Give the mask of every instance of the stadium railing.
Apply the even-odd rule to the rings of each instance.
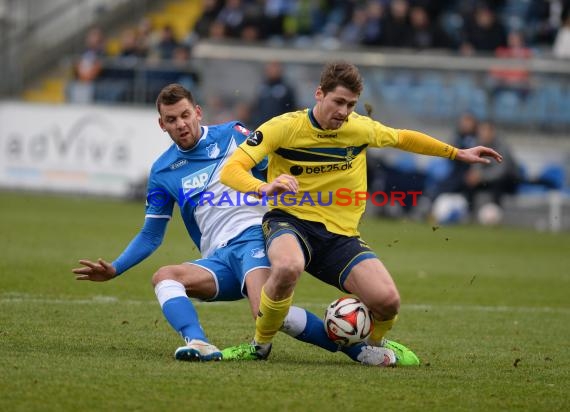
[[[287,77],[292,78],[302,107],[312,103],[312,85],[323,62],[337,58],[349,60],[360,66],[367,84],[363,98],[376,108],[393,116],[436,123],[449,122],[465,111],[470,111],[479,117],[493,120],[505,127],[563,132],[570,130],[570,66],[568,62],[545,57],[529,59],[500,59],[493,57],[469,57],[431,52],[392,51],[380,49],[321,50],[290,48],[275,49],[271,47],[201,41],[192,49],[192,61],[186,66],[175,69],[167,62],[157,66],[148,64],[143,61],[122,63],[120,59],[107,60],[105,74],[98,84],[94,100],[104,102],[149,103],[154,100],[150,96],[162,85],[190,74],[194,77],[194,88],[201,94],[216,94],[227,100],[235,99],[235,92],[238,87],[240,99],[252,101],[261,81],[263,63],[278,59],[286,63]],[[511,70],[528,72],[528,79],[522,86],[499,83],[493,74]]]

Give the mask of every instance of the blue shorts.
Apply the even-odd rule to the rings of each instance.
[[[249,272],[255,269],[262,268],[269,268],[270,264],[265,249],[265,243],[261,226],[250,227],[234,238],[229,241],[227,245],[218,249],[209,257],[195,260],[189,263],[196,265],[205,269],[211,273],[216,283],[217,292],[215,296],[207,301],[232,301],[241,299],[247,296],[247,291],[245,285],[245,280]]]

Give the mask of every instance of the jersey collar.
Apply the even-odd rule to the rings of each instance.
[[[202,139],[204,139],[207,134],[208,130],[208,127],[206,126],[200,126],[201,128],[201,133],[200,137],[194,146],[190,148],[185,150],[176,145],[176,147],[179,152],[186,153],[193,151],[200,143]]]
[[[309,120],[314,127],[320,129],[320,130],[324,130],[320,125],[316,119],[313,112],[313,108],[310,108],[308,111]]]

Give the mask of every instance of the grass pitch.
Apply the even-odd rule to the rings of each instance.
[[[171,222],[164,244],[153,256],[115,280],[105,283],[77,282],[71,272],[80,258],[113,260],[143,224],[143,204],[104,200],[0,192],[0,411],[190,410],[265,411],[362,411],[366,410],[437,411],[539,411],[570,410],[570,233],[551,234],[512,229],[469,226],[433,228],[426,224],[377,220],[364,220],[361,230],[364,238],[377,251],[397,281],[403,299],[400,319],[390,336],[412,347],[424,362],[420,368],[381,369],[357,365],[342,354],[329,353],[278,334],[270,360],[263,362],[180,363],[173,360],[173,350],[182,343],[163,318],[149,282],[156,268],[198,256],[178,217]],[[210,340],[222,347],[250,340],[255,328],[245,301],[196,305]],[[297,289],[294,302],[319,314],[341,293],[304,274]]]

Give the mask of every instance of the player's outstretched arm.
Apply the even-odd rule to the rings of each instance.
[[[111,264],[100,258],[95,262],[85,259],[79,260],[79,263],[84,266],[71,270],[77,275],[75,280],[88,280],[92,281],[99,282],[107,281],[115,277],[116,273],[116,269]]]
[[[489,164],[492,159],[500,163],[503,159],[502,155],[490,148],[483,146],[477,146],[472,148],[464,149],[459,149],[454,159],[460,161],[467,163],[480,163]]]
[[[144,226],[117,259],[111,264],[100,258],[95,262],[85,259],[78,262],[84,266],[71,271],[77,275],[76,280],[88,280],[100,282],[109,280],[123,273],[151,255],[161,244],[165,233],[168,220],[167,218],[146,218]]]

